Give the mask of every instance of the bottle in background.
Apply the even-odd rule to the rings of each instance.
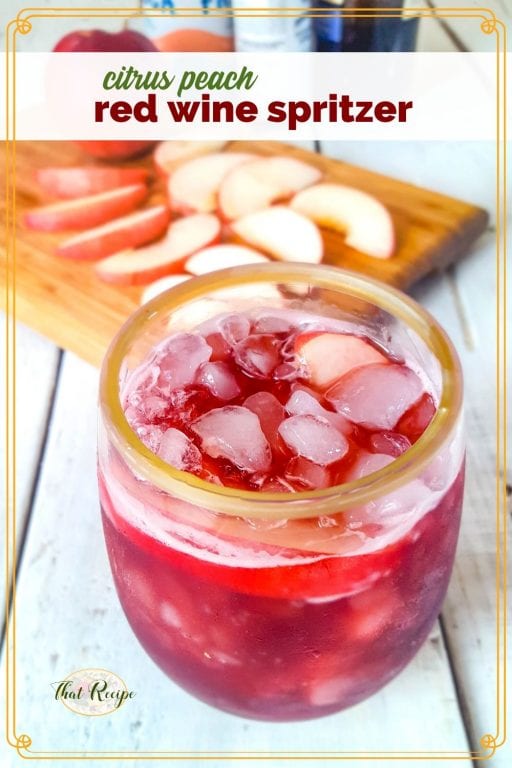
[[[317,0],[314,4],[315,8],[321,9],[326,11],[324,16],[314,18],[314,30],[316,38],[316,50],[320,52],[333,52],[340,51],[342,46],[344,18],[342,14],[338,11],[344,5],[344,0]]]
[[[340,50],[347,52],[403,52],[415,50],[419,18],[395,17],[383,17],[363,18],[344,18],[342,41]],[[414,6],[412,0],[345,0],[344,7],[348,9],[369,8],[381,9]]]
[[[234,8],[258,9],[263,11],[267,9],[304,9],[304,14],[291,17],[282,17],[270,15],[245,17],[235,15],[234,22],[235,50],[247,52],[282,51],[297,52],[312,51],[314,40],[312,19],[305,14],[310,8],[310,0],[257,0],[233,0],[232,4]]]
[[[176,0],[140,0],[140,8],[162,9],[166,16],[153,17],[147,16],[140,18],[140,31],[152,39],[156,46],[162,51],[182,51],[187,52],[210,51],[217,51],[224,52],[233,50],[233,23],[231,15],[221,16],[216,16],[209,13],[210,9],[228,9],[232,6],[230,0],[187,0],[184,4]],[[175,7],[181,10],[196,9],[202,9],[202,17],[188,17],[175,15]]]

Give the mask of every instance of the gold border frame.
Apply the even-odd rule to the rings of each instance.
[[[417,17],[473,19],[480,22],[480,29],[485,35],[496,34],[496,276],[497,281],[496,340],[497,365],[496,376],[496,513],[496,719],[495,732],[480,737],[481,752],[312,752],[304,753],[260,752],[225,753],[183,752],[39,752],[32,750],[32,738],[16,731],[16,482],[15,383],[16,361],[16,239],[15,232],[16,198],[16,36],[31,33],[33,18],[129,18],[145,16],[163,17],[167,15],[158,9],[120,8],[44,8],[26,7],[6,27],[6,261],[6,551],[6,632],[5,643],[6,665],[6,738],[21,758],[49,760],[84,759],[206,760],[211,759],[236,760],[263,760],[267,759],[322,760],[489,760],[506,741],[506,549],[506,435],[507,413],[506,390],[506,118],[506,26],[489,8],[438,8],[340,9],[346,18],[396,17],[404,15]],[[262,9],[256,7],[242,10],[210,10],[214,17],[262,16]],[[264,9],[265,15],[292,17],[304,12],[302,8]],[[181,7],[174,10],[177,16],[194,18],[203,15],[200,9]],[[307,15],[313,18],[327,15],[324,10],[312,7]]]

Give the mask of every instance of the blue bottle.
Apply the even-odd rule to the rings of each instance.
[[[325,15],[314,18],[314,27],[316,39],[316,50],[322,52],[333,52],[341,50],[343,35],[343,15],[339,13],[339,9],[343,4],[343,0],[320,0],[314,3],[314,7],[320,9],[325,10]]]

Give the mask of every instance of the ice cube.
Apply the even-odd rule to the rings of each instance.
[[[317,489],[326,488],[331,485],[331,478],[328,470],[324,467],[314,463],[301,456],[298,456],[291,459],[287,465],[285,471],[285,479],[296,485],[300,485],[307,489]]]
[[[156,395],[150,395],[142,400],[141,407],[143,409],[144,415],[150,422],[157,418],[163,418],[165,415],[169,407],[169,401]]]
[[[163,433],[158,450],[158,455],[162,460],[180,470],[194,472],[200,470],[202,462],[200,452],[191,440],[182,432],[174,428],[169,428]]]
[[[273,374],[273,379],[279,381],[292,381],[301,378],[302,373],[300,369],[296,366],[288,362],[284,362],[279,365],[274,369]]]
[[[220,331],[228,343],[233,346],[240,341],[246,338],[250,333],[251,328],[249,319],[245,315],[237,314],[230,314],[222,319],[220,322]]]
[[[322,400],[322,395],[306,385],[306,384],[299,382],[294,382],[291,387],[291,392],[295,392],[295,391],[299,390],[303,391],[307,393],[312,397],[319,402]]]
[[[204,363],[200,368],[198,374],[197,382],[208,389],[216,397],[227,402],[240,394],[240,389],[233,373],[230,367],[227,363],[221,361]]]
[[[374,639],[388,626],[393,623],[397,624],[406,611],[404,602],[398,591],[391,586],[377,585],[372,588],[348,598],[349,613],[345,620],[347,624],[347,632],[356,641],[366,641]]]
[[[227,406],[220,408],[214,409],[197,419],[192,425],[193,431],[201,438],[202,450],[213,458],[225,458],[240,469],[251,473],[268,471],[271,465],[272,459],[271,449],[261,428],[259,420],[255,413],[245,407],[239,406]]]
[[[336,410],[355,423],[364,425],[369,428],[388,430],[393,429],[400,418],[422,394],[423,386],[418,376],[407,367],[396,364],[370,364],[353,370],[344,376],[327,391],[326,399],[331,402]]]
[[[429,489],[436,491],[446,491],[451,485],[460,471],[464,460],[464,451],[460,424],[457,433],[451,437],[449,441],[423,471],[422,475],[422,479]]]
[[[388,454],[378,454],[363,453],[357,460],[353,466],[349,475],[348,480],[357,480],[378,471],[382,469],[393,461],[393,457]]]
[[[408,483],[395,489],[388,494],[377,498],[367,504],[365,511],[369,520],[383,524],[393,525],[407,523],[403,533],[407,532],[422,515],[431,508],[435,502],[435,497],[422,481],[417,478]]]
[[[279,493],[283,492],[287,493],[295,491],[294,487],[288,483],[285,479],[278,476],[274,476],[270,477],[267,477],[261,485],[259,489],[263,492],[274,493]]]
[[[313,415],[324,416],[325,410],[314,396],[304,389],[296,388],[292,393],[285,406],[286,411],[290,415]]]
[[[163,431],[160,427],[152,425],[141,425],[136,428],[136,433],[140,440],[145,444],[147,448],[154,453],[158,452],[163,433]]]
[[[449,486],[449,480],[453,481],[453,477],[451,473],[452,468],[449,461],[447,461],[448,457],[442,453],[435,457],[423,472],[422,479],[430,490],[437,491],[446,490]]]
[[[277,398],[272,393],[260,391],[250,396],[244,401],[244,406],[250,410],[258,416],[263,433],[274,451],[280,451],[278,429],[280,424],[285,418],[285,412],[283,407]]]
[[[136,430],[137,427],[141,425],[142,415],[140,411],[137,407],[133,406],[128,406],[125,411],[125,416],[132,429]]]
[[[399,456],[411,447],[411,444],[407,437],[397,432],[387,431],[383,431],[372,434],[369,441],[372,450],[380,454],[387,454],[394,457]]]
[[[212,354],[210,359],[213,361],[228,361],[231,356],[231,347],[220,332],[212,332],[205,337],[207,343],[212,349]]]
[[[165,625],[171,628],[180,630],[183,625],[183,618],[177,610],[175,606],[165,600],[160,607],[160,617]]]
[[[353,517],[364,523],[376,523],[387,528],[392,531],[394,526],[405,525],[402,531],[403,535],[418,520],[425,511],[431,507],[434,497],[431,492],[421,480],[415,479],[406,484],[398,487],[386,494],[378,496],[356,511]],[[360,479],[380,470],[392,463],[395,458],[384,454],[363,454],[356,462],[352,468],[348,480]]]
[[[172,336],[159,350],[160,375],[158,381],[160,387],[172,390],[187,386],[193,382],[201,364],[209,360],[212,350],[203,337],[194,333],[182,333]]]
[[[148,392],[154,389],[160,374],[160,367],[152,360],[136,368],[128,374],[122,387],[121,398],[125,405],[129,402],[130,405],[138,405],[134,398],[140,397],[141,392]]]
[[[247,316],[243,314],[223,312],[208,318],[195,329],[205,337],[214,334],[220,334],[227,344],[231,347],[249,335],[251,328],[251,324]]]
[[[291,450],[318,465],[325,466],[340,460],[348,450],[348,443],[344,436],[340,433],[329,423],[312,415],[297,415],[289,418],[282,422],[279,428],[280,435]]]
[[[251,335],[234,346],[234,357],[239,366],[250,376],[256,378],[265,378],[269,377],[280,362],[280,355],[279,353],[281,342],[272,335],[260,334],[262,335]]]
[[[290,333],[292,329],[292,324],[284,318],[278,317],[271,315],[263,315],[256,320],[253,327],[253,333],[266,334],[271,334]]]
[[[288,401],[284,407],[289,415],[313,415],[326,420],[342,433],[346,435],[352,431],[352,426],[345,417],[340,414],[325,409],[313,395],[308,390],[297,387],[292,393]]]
[[[116,573],[123,582],[128,595],[130,596],[130,603],[138,611],[149,616],[158,615],[159,604],[160,600],[156,590],[156,585],[147,572],[142,569],[133,568],[133,563],[130,563],[130,567],[119,568]]]

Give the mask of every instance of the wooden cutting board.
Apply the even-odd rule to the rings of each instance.
[[[101,282],[95,275],[91,264],[68,261],[54,255],[55,245],[68,234],[57,235],[28,231],[21,222],[23,213],[34,206],[47,203],[34,181],[34,170],[43,166],[84,164],[84,155],[68,142],[18,142],[16,149],[16,205],[17,227],[16,263],[16,316],[21,321],[95,365],[99,365],[111,339],[125,319],[138,307],[141,289],[116,287]],[[324,231],[325,262],[364,273],[398,287],[405,289],[432,270],[443,268],[464,254],[470,245],[486,227],[489,216],[484,210],[455,199],[402,182],[346,163],[280,143],[266,142],[232,142],[227,149],[250,151],[264,155],[285,154],[302,159],[322,169],[326,179],[353,186],[373,194],[387,206],[393,216],[397,237],[397,251],[390,260],[379,260],[364,255],[346,246],[341,234]],[[149,203],[165,200],[165,183],[154,175]],[[150,156],[126,164],[153,167]],[[5,280],[5,249],[1,248],[2,280]],[[1,291],[2,301],[5,301],[5,291]],[[5,201],[2,211],[5,219]]]

